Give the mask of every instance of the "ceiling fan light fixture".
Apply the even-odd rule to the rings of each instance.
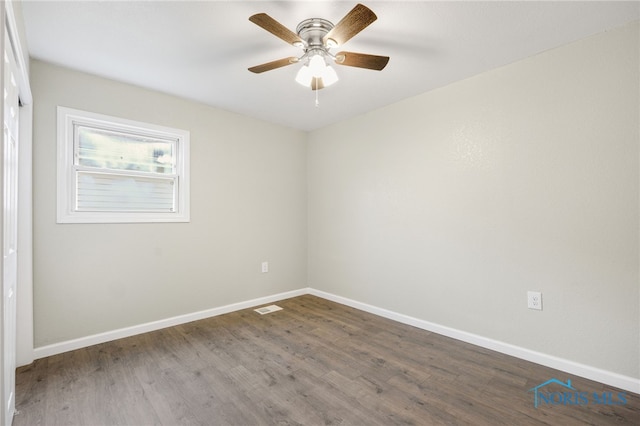
[[[314,85],[314,79],[322,81],[321,87],[326,87],[333,84],[338,81],[338,77],[336,71],[330,66],[326,62],[324,55],[321,53],[315,53],[310,58],[299,70],[296,75],[295,81],[303,86],[317,89],[318,85]]]
[[[313,78],[318,78],[322,80],[322,87],[327,87],[339,80],[336,71],[330,66],[326,62],[324,55],[321,53],[315,53],[310,59],[308,63],[308,68],[310,73]],[[305,77],[304,81],[306,82],[307,78]],[[303,71],[301,70],[299,73]]]
[[[322,82],[322,87],[326,87],[331,85],[338,81],[338,76],[335,70],[330,65],[324,65],[322,69],[317,73],[312,70],[311,66],[306,64],[301,67],[296,75],[295,81],[305,87],[313,87],[313,83],[314,79],[320,79]]]

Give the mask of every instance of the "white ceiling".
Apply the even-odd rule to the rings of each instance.
[[[381,72],[336,65],[340,82],[319,92],[319,107],[315,107],[315,93],[294,82],[297,64],[260,74],[249,73],[248,67],[281,58],[300,55],[301,51],[277,38],[249,21],[251,14],[265,12],[293,31],[299,22],[307,18],[320,17],[336,23],[355,5],[357,1],[308,1],[286,2],[260,1],[24,1],[22,5],[29,51],[32,57],[83,71],[172,94],[245,115],[303,130],[312,130],[525,58],[546,50],[640,19],[640,2],[584,2],[566,1],[546,2],[362,1],[378,15],[378,20],[345,44],[343,50],[390,56],[390,64]]]

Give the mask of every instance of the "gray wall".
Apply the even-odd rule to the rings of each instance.
[[[431,322],[636,378],[640,377],[639,247],[639,32],[637,23],[574,43],[312,133],[308,145],[309,243],[308,286]],[[542,291],[544,311],[527,310],[526,290]]]
[[[304,133],[269,124],[177,98],[39,62],[32,61],[31,80],[34,98],[34,309],[35,347],[41,346],[305,287],[306,283],[306,149]],[[56,224],[56,109],[58,105],[188,130],[191,134],[191,223],[182,224]],[[263,260],[270,261],[270,273],[262,274],[259,269]]]

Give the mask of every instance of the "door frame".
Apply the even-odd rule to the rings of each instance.
[[[20,2],[10,1],[5,1],[6,17],[4,21],[10,38],[16,59],[18,84],[20,100],[19,138],[18,213],[18,272],[17,295],[17,323],[16,362],[17,366],[30,365],[34,360],[33,282],[33,242],[32,219],[32,136],[33,100],[30,85],[28,63],[28,52],[23,42],[21,10],[17,14],[13,7],[21,7]]]

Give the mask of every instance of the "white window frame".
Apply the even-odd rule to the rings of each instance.
[[[190,222],[190,207],[189,196],[190,192],[189,171],[190,136],[188,131],[146,123],[59,106],[57,106],[57,223],[142,223],[165,222]],[[118,131],[139,136],[165,138],[177,140],[176,159],[176,187],[177,194],[174,212],[90,211],[79,211],[75,209],[76,201],[76,168],[74,160],[75,141],[74,130],[78,125],[83,125],[106,130]]]

